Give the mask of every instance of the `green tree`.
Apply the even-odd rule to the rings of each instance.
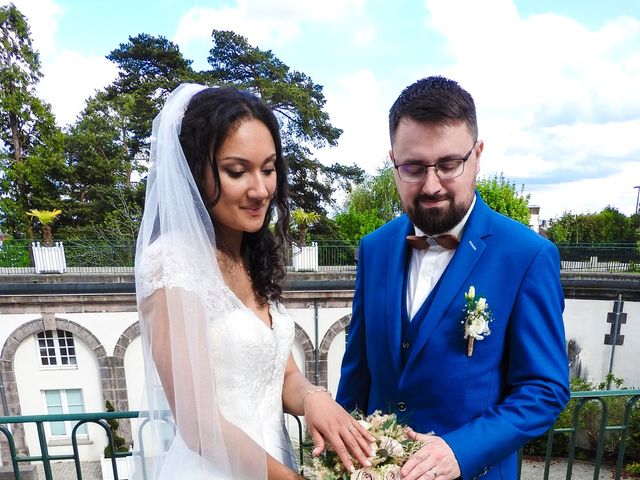
[[[151,133],[152,122],[171,91],[184,82],[199,80],[198,74],[191,68],[191,60],[185,59],[177,45],[161,36],[156,37],[146,34],[129,37],[129,42],[121,44],[106,57],[116,64],[120,70],[118,78],[106,88],[106,99],[114,102],[114,107],[123,117],[123,127],[127,129],[130,135],[128,147],[130,161],[133,166],[140,155],[147,158],[148,139]],[[126,104],[118,105],[118,101],[123,95],[127,96]]]
[[[36,96],[35,88],[42,75],[38,53],[33,48],[28,24],[25,18],[13,3],[0,7],[0,187],[4,194],[0,200],[0,223],[3,230],[17,238],[34,237],[25,212],[31,209],[51,210],[59,204],[59,199],[64,193],[64,179],[66,175],[62,150],[64,136],[56,126],[50,107]]]
[[[626,243],[635,241],[636,229],[632,218],[627,217],[618,210],[612,206],[608,206],[595,216],[595,231],[596,242],[605,242]]]
[[[335,221],[338,227],[342,240],[354,245],[358,243],[363,236],[378,228],[402,213],[402,208],[395,184],[393,167],[387,162],[375,175],[366,177],[363,182],[352,188],[347,197],[342,210],[335,215]]]
[[[477,183],[477,189],[482,197],[489,207],[498,212],[528,226],[530,218],[530,212],[528,207],[530,196],[529,194],[524,194],[524,184],[518,189],[514,183],[504,178],[503,173],[492,177],[479,179]]]
[[[598,213],[576,214],[565,212],[561,216],[550,221],[550,225],[546,233],[554,243],[633,243],[640,240],[638,229],[640,225],[640,215],[626,216],[613,207],[609,206]]]
[[[378,214],[378,212],[374,209],[363,211],[359,211],[351,209],[345,212],[339,213],[335,216],[335,221],[339,229],[342,240],[351,245],[357,245],[362,237],[380,227],[386,223]]]
[[[116,63],[120,70],[118,78],[104,90],[88,99],[85,108],[67,134],[66,158],[69,169],[70,192],[67,201],[68,222],[60,229],[68,236],[76,238],[94,235],[108,219],[119,218],[123,212],[113,210],[115,205],[123,205],[123,195],[129,208],[141,209],[144,201],[144,182],[139,182],[146,170],[144,165],[149,155],[149,140],[152,122],[170,92],[182,82],[194,80],[196,75],[190,67],[191,61],[184,58],[176,45],[163,37],[155,37],[145,34],[134,36],[111,52],[107,58]]]
[[[132,99],[127,128],[131,133],[130,158],[132,162],[141,155],[145,157],[148,147],[147,141],[151,131],[151,123],[169,93],[182,82],[195,81],[212,85],[231,85],[255,92],[277,113],[282,129],[284,155],[289,163],[292,201],[293,206],[320,213],[325,211],[323,205],[332,205],[334,191],[338,188],[349,189],[353,183],[361,181],[364,173],[359,167],[336,164],[327,167],[311,156],[311,148],[336,144],[341,131],[330,124],[328,115],[324,110],[325,102],[322,87],[316,84],[305,74],[292,70],[270,52],[251,46],[245,38],[232,32],[213,30],[213,47],[208,58],[211,70],[196,72],[191,67],[191,61],[184,58],[176,45],[162,37],[156,37],[144,34],[129,38],[129,42],[121,45],[108,56],[121,70],[118,79],[106,89],[107,98],[115,99],[124,95],[131,95]]]
[[[336,145],[342,131],[331,124],[328,113],[324,110],[326,102],[321,86],[315,83],[305,74],[291,69],[272,53],[250,45],[246,38],[230,31],[213,30],[213,47],[208,58],[212,70],[202,73],[205,79],[214,84],[229,85],[255,92],[275,111],[281,124],[283,143],[283,153],[289,163],[292,205],[307,211],[325,213],[325,206],[334,205],[333,195],[337,187],[347,187],[362,180],[364,171],[355,165],[348,167],[337,164],[326,166],[313,157],[310,149]]]
[[[378,169],[376,175],[368,177],[360,184],[353,188],[346,201],[347,210],[362,213],[373,211],[380,220],[385,223],[400,215],[403,211],[401,202],[395,185],[394,170],[388,161],[383,167]]]
[[[77,238],[92,234],[93,226],[103,222],[107,213],[111,212],[118,196],[125,194],[134,199],[140,186],[131,180],[133,173],[142,174],[143,169],[136,161],[132,165],[131,156],[131,143],[135,142],[127,128],[129,119],[128,113],[132,103],[132,95],[127,94],[111,99],[103,92],[99,92],[88,100],[86,106],[74,125],[69,128],[65,144],[66,158],[68,169],[69,194],[67,200],[68,221],[62,229],[67,237]]]

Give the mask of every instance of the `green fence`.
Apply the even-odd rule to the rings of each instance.
[[[634,272],[640,271],[640,251],[635,244],[558,244],[563,270],[619,272],[627,271]],[[63,240],[67,268],[72,269],[76,268],[115,269],[133,267],[135,255],[135,243],[131,241],[101,240]],[[324,270],[356,269],[358,246],[335,241],[319,240],[310,244],[317,247],[317,259],[312,261],[313,269]],[[6,271],[11,268],[18,269],[30,268],[33,264],[30,249],[31,242],[24,240],[6,240],[0,247],[0,267]]]
[[[612,478],[619,480],[623,477],[623,469],[626,464],[640,461],[635,455],[640,455],[640,407],[638,403],[640,396],[640,390],[624,390],[602,391],[590,391],[572,392],[570,404],[554,427],[549,431],[545,437],[531,443],[543,443],[545,452],[543,480],[549,479],[552,460],[557,459],[567,460],[566,480],[572,479],[574,462],[581,445],[585,445],[585,435],[594,433],[586,431],[588,425],[593,426],[595,413],[595,449],[590,451],[594,471],[593,476],[594,480],[598,480],[604,459],[615,458],[615,474]],[[113,435],[106,420],[113,419],[130,419],[139,417],[139,412],[110,412],[75,414],[43,415],[0,417],[0,431],[8,444],[13,472],[17,480],[21,478],[19,466],[23,464],[37,462],[42,464],[46,480],[53,480],[52,463],[63,460],[74,460],[77,479],[82,480],[82,474],[76,434],[79,426],[88,422],[97,423],[104,429],[109,443],[113,446]],[[62,455],[50,455],[44,425],[55,421],[69,421],[78,422],[72,432],[72,452]],[[14,437],[9,425],[23,424],[32,423],[36,426],[40,448],[40,455],[35,456],[19,455],[16,450]],[[130,453],[116,453],[111,462],[115,480],[118,480],[116,457],[127,457]],[[293,417],[297,420],[298,438],[302,438],[302,428],[299,418]],[[629,449],[633,449],[633,453],[625,453]],[[300,450],[300,463],[302,459],[302,450]],[[559,478],[557,472],[553,478]]]
[[[63,242],[67,267],[130,267],[134,265],[135,251],[135,243],[130,241],[82,240],[65,240]],[[33,263],[31,253],[31,242],[24,240],[5,240],[0,248],[0,267],[30,267]]]
[[[557,246],[560,254],[563,270],[586,271],[623,272],[636,272],[640,271],[640,250],[634,243],[606,243],[604,244],[558,244]]]

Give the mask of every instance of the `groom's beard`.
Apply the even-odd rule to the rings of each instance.
[[[411,219],[418,228],[425,233],[431,235],[441,234],[449,231],[459,223],[464,217],[470,206],[459,203],[456,204],[450,196],[446,195],[432,196],[426,195],[422,195],[415,198],[412,212],[408,212]],[[421,202],[428,201],[441,201],[448,200],[448,206],[440,207],[426,207],[422,206]]]

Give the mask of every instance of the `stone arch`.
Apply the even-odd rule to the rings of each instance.
[[[307,333],[299,324],[295,323],[295,339],[299,341],[303,348],[305,367],[305,375],[308,380],[313,383],[315,382],[315,350],[312,342]]]
[[[58,318],[43,312],[42,317],[25,323],[11,333],[7,338],[0,354],[0,373],[6,398],[7,410],[4,415],[14,416],[21,415],[21,409],[16,380],[14,364],[15,353],[20,344],[29,336],[45,330],[57,329],[71,332],[75,338],[81,339],[95,354],[100,371],[101,387],[104,399],[113,398],[119,403],[120,399],[115,396],[120,394],[119,383],[119,376],[114,374],[114,367],[117,363],[112,356],[108,356],[106,350],[96,336],[80,324],[63,318]],[[14,439],[18,453],[28,455],[24,429],[22,424],[15,424],[13,431]],[[2,448],[3,461],[11,461],[8,457],[8,448]],[[6,439],[2,438],[2,443],[5,444]],[[124,393],[126,402],[126,387]]]
[[[127,349],[133,339],[140,335],[140,327],[137,320],[127,328],[120,336],[117,341],[113,351],[113,355],[109,359],[109,389],[106,391],[103,385],[103,398],[111,400],[116,411],[129,411],[130,407],[129,402],[124,359]],[[123,437],[131,442],[132,437],[131,428],[131,424],[129,419],[119,419],[120,433]]]
[[[140,329],[139,322],[137,321],[132,324],[121,334],[116,343],[111,360],[111,372],[113,376],[113,389],[112,391],[115,410],[120,411],[129,411],[129,406],[124,361],[126,351],[132,340],[140,335]]]
[[[324,335],[319,348],[319,366],[321,374],[321,385],[327,389],[328,384],[328,355],[330,347],[335,337],[349,326],[351,319],[351,314],[347,314],[335,322]]]

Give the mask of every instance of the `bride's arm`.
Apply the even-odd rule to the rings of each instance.
[[[283,406],[287,412],[297,415],[304,415],[306,420],[307,428],[313,439],[314,445],[313,455],[319,455],[325,448],[324,438],[331,444],[332,449],[336,452],[347,469],[352,470],[353,466],[352,455],[362,465],[370,465],[368,458],[372,453],[370,444],[374,439],[353,417],[334,401],[327,390],[312,384],[301,373],[294,360],[290,354],[285,371],[283,391]]]
[[[217,408],[211,408],[211,403],[207,402],[207,395],[214,396],[213,373],[204,371],[201,377],[194,373],[194,357],[209,358],[207,351],[195,353],[192,349],[207,348],[206,342],[197,341],[199,335],[206,336],[206,332],[188,332],[184,322],[178,321],[170,323],[169,318],[178,318],[185,313],[185,303],[199,304],[196,297],[193,303],[189,302],[190,292],[180,289],[163,288],[156,291],[141,302],[141,311],[143,318],[149,323],[151,351],[152,357],[180,435],[189,448],[216,464],[220,459],[220,448],[216,444],[216,439],[223,440],[228,449],[232,448],[230,455],[243,457],[235,460],[249,463],[258,461],[256,454],[264,456],[269,480],[301,480],[301,476],[272,457],[238,427],[227,421]],[[207,384],[195,385],[199,377],[203,383],[211,383],[211,389]],[[204,403],[210,403],[204,408],[197,408]],[[214,431],[218,425],[220,432]],[[208,362],[202,362],[205,367]]]

